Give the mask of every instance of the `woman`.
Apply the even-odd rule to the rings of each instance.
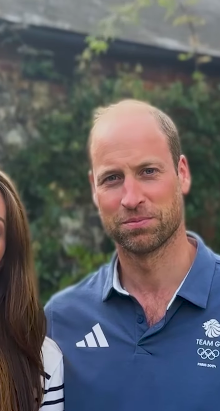
[[[0,171],[0,307],[0,411],[46,411],[63,411],[63,368],[62,355],[56,344],[45,336],[46,329],[44,312],[39,304],[35,279],[29,231],[25,210],[12,182],[4,173]]]

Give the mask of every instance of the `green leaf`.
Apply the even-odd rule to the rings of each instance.
[[[185,61],[189,60],[193,57],[193,53],[182,53],[178,54],[178,59],[181,61]]]

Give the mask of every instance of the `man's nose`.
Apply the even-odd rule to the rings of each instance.
[[[129,209],[136,209],[139,205],[145,201],[140,182],[139,182],[134,178],[128,178],[124,180],[123,192],[123,196],[121,201],[121,205],[126,208]]]

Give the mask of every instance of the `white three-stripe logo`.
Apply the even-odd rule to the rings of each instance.
[[[92,327],[92,329],[93,331],[85,335],[85,339],[76,343],[76,346],[81,348],[88,347],[109,347],[109,345],[103,332],[99,323],[96,324],[96,325]]]

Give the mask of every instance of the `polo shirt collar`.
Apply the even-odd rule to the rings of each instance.
[[[181,286],[176,295],[181,297],[202,308],[206,308],[207,304],[210,290],[215,268],[215,258],[213,252],[207,247],[205,245],[201,238],[197,235],[195,233],[187,232],[187,235],[193,237],[197,242],[197,250],[195,258],[190,270],[184,281]],[[108,267],[108,271],[106,280],[104,285],[103,292],[103,301],[106,301],[111,295],[114,290],[114,273],[115,265],[117,258],[117,253],[114,253],[113,257]]]
[[[106,301],[111,295],[114,289],[113,284],[114,271],[115,265],[117,258],[117,253],[115,252],[108,266],[107,267],[107,275],[103,290],[103,294],[102,297],[103,301]]]
[[[202,308],[206,308],[207,305],[211,287],[216,265],[216,259],[214,253],[207,247],[199,236],[193,233],[188,233],[188,235],[196,239],[197,243],[197,251],[196,256],[190,271],[182,286],[178,292],[177,295]]]

